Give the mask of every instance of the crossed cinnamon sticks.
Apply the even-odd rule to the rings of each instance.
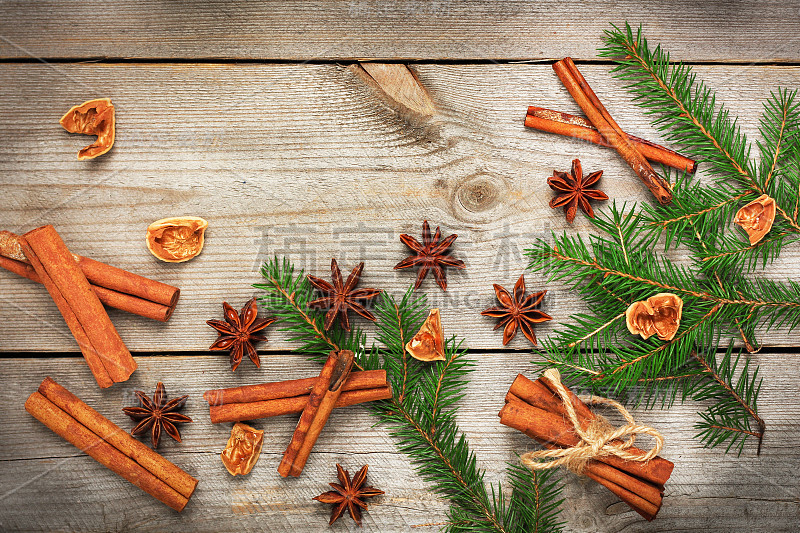
[[[348,350],[331,352],[318,377],[207,391],[203,396],[209,404],[212,423],[235,422],[302,412],[301,416],[278,470],[282,476],[299,476],[303,469],[313,447],[333,409],[365,402],[392,398],[392,393],[385,370],[351,372],[355,354]]]
[[[565,406],[549,382],[541,377],[533,382],[520,374],[512,384],[505,398],[506,403],[499,414],[501,423],[522,432],[551,449],[573,447],[579,443],[580,438],[567,418]],[[664,487],[673,470],[673,463],[660,457],[656,457],[647,462],[626,461],[612,454],[589,460],[583,473],[607,488],[647,520],[653,520],[661,507]],[[569,397],[584,430],[595,418],[595,414],[576,396],[569,391]],[[628,452],[646,454],[643,450],[633,447]]]
[[[183,511],[199,481],[133,437],[83,402],[69,391],[48,377],[44,379],[38,389],[26,401],[24,409],[54,432],[109,469],[177,511]]]
[[[615,148],[626,162],[636,173],[661,204],[671,203],[672,194],[670,185],[655,172],[648,161],[654,161],[686,172],[695,173],[697,166],[696,162],[671,150],[627,134],[622,130],[601,102],[577,68],[571,58],[568,57],[552,65],[555,72],[588,119],[533,106],[529,107],[525,122],[526,126],[540,130],[564,135]]]
[[[118,382],[126,381],[138,366],[115,328],[104,308],[76,261],[54,228],[48,225],[33,230],[18,239],[25,256],[30,262],[38,278],[51,296],[76,340],[91,372],[101,388],[106,388]]]
[[[238,422],[302,412],[308,402],[309,396],[318,379],[318,377],[307,378],[225,389],[209,390],[203,396],[209,404],[211,423]],[[385,370],[372,370],[351,373],[342,386],[342,392],[334,405],[338,408],[366,402],[391,398],[392,390],[388,383]]]
[[[179,289],[85,257],[71,254],[83,274],[89,282],[92,290],[103,304],[137,315],[165,322],[170,318],[176,306],[180,293]],[[0,267],[38,283],[43,282],[22,249],[19,236],[7,231],[0,231]]]
[[[169,320],[180,294],[180,289],[87,258],[72,254],[52,225],[45,225],[19,236],[7,231],[0,231],[0,267],[43,285],[51,296],[76,340],[91,372],[101,388],[106,388],[118,382],[126,381],[136,369],[137,365],[112,323],[102,304],[161,321]]]

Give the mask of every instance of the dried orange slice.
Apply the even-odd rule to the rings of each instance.
[[[417,334],[407,343],[405,347],[409,354],[415,359],[427,362],[446,359],[444,351],[444,340],[439,309],[435,307],[429,311],[428,316]]]

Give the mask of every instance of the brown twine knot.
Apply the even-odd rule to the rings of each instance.
[[[551,469],[563,465],[577,473],[582,473],[589,461],[594,458],[612,455],[628,461],[646,462],[658,455],[664,443],[663,436],[653,428],[636,424],[631,414],[619,403],[610,399],[592,396],[582,401],[588,404],[613,406],[627,421],[626,425],[615,428],[603,417],[599,415],[583,430],[567,390],[561,382],[560,375],[557,369],[552,368],[545,371],[543,375],[553,386],[560,398],[567,412],[568,417],[580,439],[579,443],[573,447],[542,450],[526,453],[521,456],[522,464],[533,470]],[[654,438],[656,444],[645,454],[628,451],[633,445],[637,435],[648,435]],[[611,442],[626,437],[624,442],[616,444]]]

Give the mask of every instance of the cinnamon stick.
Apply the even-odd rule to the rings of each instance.
[[[587,472],[586,475],[608,489],[646,520],[651,521],[655,518],[660,509],[661,503],[655,504],[644,499],[634,492],[607,479],[593,473]]]
[[[566,411],[559,396],[551,389],[546,381],[541,378],[531,381],[520,373],[509,388],[509,393],[515,395],[531,407],[556,415],[559,420],[559,430],[563,433],[562,437],[570,442],[561,446],[573,446],[579,442],[579,438],[574,429],[566,420]],[[663,487],[671,475],[674,464],[670,461],[657,456],[646,463],[623,460],[615,456],[598,457],[598,460],[659,486]],[[581,422],[584,430],[596,416],[572,391],[568,391],[577,415]],[[627,450],[633,453],[639,452],[644,455],[644,451],[636,447],[632,447]],[[538,413],[530,413],[534,416]]]
[[[186,498],[190,498],[199,481],[138,440],[132,438],[130,434],[100,414],[51,378],[47,376],[38,388],[38,392],[89,430],[160,479]]]
[[[618,495],[623,494],[622,500],[634,507],[638,500],[627,495],[628,492],[648,501],[657,508],[661,505],[663,494],[663,486],[657,486],[603,462],[599,460],[589,460],[586,465],[584,473],[593,479],[607,481],[614,486],[608,487]],[[505,413],[504,417],[509,426],[519,430],[517,426],[524,427],[524,422],[519,422],[514,419],[519,416],[527,416],[524,406],[520,406],[519,411]],[[558,446],[538,438],[534,437],[538,442],[551,449],[556,449]],[[510,394],[509,402],[516,401],[525,404],[519,399]],[[625,492],[617,491],[617,487],[622,488]],[[647,513],[653,515],[656,513]]]
[[[198,481],[167,461],[87,406],[53,381],[48,378],[42,384],[43,390],[85,420],[90,420],[92,424],[124,448],[132,451],[135,456],[140,459],[146,455],[156,456],[144,460],[153,470],[147,468],[87,427],[38,390],[26,400],[25,407],[28,412],[57,434],[100,463],[177,511],[183,510],[192,494]],[[149,454],[141,450],[141,446],[147,449]],[[171,482],[178,486],[180,490],[169,484]]]
[[[342,386],[350,373],[354,360],[354,354],[350,349],[331,352],[310,394],[307,402],[289,445],[278,468],[280,475],[284,477],[288,475],[296,476],[300,475],[315,443],[342,391]]]
[[[318,379],[317,377],[275,382],[224,389],[218,389],[206,391],[203,396],[210,405],[214,406],[238,403],[248,403],[300,396],[306,396],[310,393]],[[371,389],[388,386],[386,370],[353,371],[343,384],[342,391],[350,391],[366,389]]]
[[[574,64],[571,58],[568,57],[553,64],[553,69],[581,109],[602,136],[611,144],[651,191],[661,204],[667,204],[671,202],[672,194],[668,183],[656,174],[646,159],[631,142],[604,107]]]
[[[571,436],[569,427],[562,416],[515,401],[511,401],[502,408],[499,414],[502,424],[517,429],[551,449],[571,447],[578,443],[578,439]],[[610,465],[609,456],[604,456],[588,462],[585,472],[587,476],[600,482],[649,521],[654,518],[661,503],[661,487],[653,486],[645,491],[654,502],[645,499],[637,493],[646,483]],[[605,463],[607,469],[599,466]],[[615,474],[614,470],[623,475]],[[641,502],[647,500],[647,505]]]
[[[136,363],[116,331],[105,310],[69,251],[53,227],[48,225],[28,232],[20,240],[23,251],[56,304],[77,341],[91,371],[101,388],[107,388],[114,383],[127,380],[136,368]]]
[[[235,422],[252,420],[302,412],[309,399],[309,395],[291,397],[252,402],[223,404],[210,406],[211,423]],[[392,388],[388,386],[366,389],[361,389],[349,391],[343,391],[334,405],[335,409],[368,402],[392,398]]]
[[[543,131],[558,134],[587,141],[605,147],[613,147],[597,130],[591,123],[582,117],[562,112],[534,106],[529,106],[524,126]],[[631,135],[625,134],[629,140],[642,154],[649,161],[694,174],[697,168],[697,162],[674,151],[647,140]]]
[[[513,382],[506,396],[506,404],[499,414],[502,424],[519,430],[551,449],[573,447],[582,440],[569,418],[566,407],[554,384],[543,376],[533,382],[520,374]],[[587,462],[583,473],[605,486],[649,521],[654,519],[661,506],[664,488],[674,466],[671,462],[657,456],[647,462],[628,461],[612,455],[595,457]],[[571,403],[582,429],[586,429],[597,416],[573,392],[566,388],[567,400]],[[628,452],[645,454],[645,452],[634,447],[629,447]],[[614,440],[612,444],[621,444],[621,440]]]
[[[205,391],[204,397],[210,406],[211,423],[252,420],[292,413],[302,412],[309,399],[309,395],[318,379],[318,377],[308,378]],[[343,407],[360,403],[391,398],[392,391],[388,384],[386,370],[370,370],[350,373],[342,386],[342,393],[333,407]]]
[[[175,309],[180,293],[178,288],[146,278],[100,262],[72,254],[79,267],[90,283],[92,289],[103,304],[134,314],[160,321],[167,321]],[[42,283],[38,275],[22,251],[18,236],[7,231],[0,231],[0,267],[38,283]]]

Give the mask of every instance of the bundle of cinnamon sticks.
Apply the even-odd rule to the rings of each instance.
[[[548,448],[568,448],[578,445],[580,438],[567,418],[564,404],[549,382],[541,377],[533,382],[520,374],[512,384],[505,398],[506,403],[499,414],[501,423],[525,433]],[[583,474],[603,485],[647,520],[653,520],[661,507],[665,482],[669,479],[674,466],[672,462],[657,456],[647,462],[627,461],[613,455],[604,455],[588,461]],[[595,419],[595,415],[576,395],[568,393],[583,430]],[[644,451],[631,446],[627,452],[644,455]]]
[[[158,454],[101,415],[63,387],[49,377],[44,379],[37,391],[30,395],[25,404],[25,409],[54,432],[93,458],[101,464],[177,511],[182,511],[195,490],[198,480]]]
[[[302,412],[308,402],[310,393],[319,378],[308,378],[223,389],[210,390],[204,393],[204,397],[209,404],[211,423],[238,422]],[[351,373],[344,382],[341,393],[333,406],[338,408],[366,402],[391,398],[392,390],[388,383],[385,370],[372,370]]]
[[[79,268],[90,284],[92,290],[99,300],[105,305],[148,318],[165,322],[170,318],[176,306],[180,293],[179,289],[85,257],[71,254]],[[0,231],[0,267],[38,283],[42,283],[40,277],[23,252],[19,236],[7,231]]]
[[[698,166],[696,162],[671,150],[625,133],[615,121],[581,74],[571,58],[568,57],[553,64],[553,69],[568,91],[585,114],[587,119],[535,106],[529,107],[525,122],[526,126],[536,129],[582,139],[596,144],[615,148],[628,165],[632,168],[661,204],[671,203],[672,193],[670,185],[654,171],[649,161],[657,162],[693,174]]]

